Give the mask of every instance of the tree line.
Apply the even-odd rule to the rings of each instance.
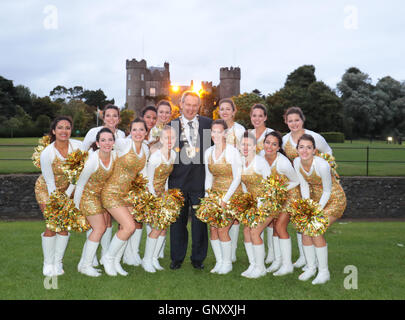
[[[396,138],[405,136],[405,81],[398,81],[389,76],[379,79],[374,86],[369,75],[354,67],[347,69],[335,89],[316,79],[314,65],[302,65],[287,76],[283,87],[271,94],[262,94],[260,90],[256,89],[249,93],[245,93],[233,98],[238,109],[235,119],[247,128],[251,128],[250,117],[250,108],[255,103],[261,103],[268,108],[267,126],[282,132],[289,131],[283,119],[284,111],[291,106],[299,106],[306,116],[305,127],[317,132],[343,132],[346,139],[367,138],[384,138],[389,135]],[[68,88],[58,85],[46,97],[38,97],[23,85],[14,86],[12,81],[0,76],[0,136],[40,136],[48,130],[51,121],[57,114],[71,115],[75,124],[74,135],[83,135],[97,123],[97,107],[101,108],[110,103],[114,104],[114,99],[108,99],[102,90],[89,90],[79,86]],[[203,114],[214,118],[218,117],[217,103],[219,90],[214,90],[209,96],[203,96]],[[121,113],[120,129],[125,130],[135,115],[133,111],[124,108]]]

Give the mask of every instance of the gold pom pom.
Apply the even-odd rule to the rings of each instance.
[[[84,150],[84,152],[79,149],[78,150],[71,152],[65,160],[62,166],[64,173],[70,182],[70,183],[75,185],[77,182],[82,171],[84,167],[85,162],[88,156],[88,152]]]
[[[34,148],[34,152],[31,158],[33,161],[34,166],[40,169],[41,168],[40,163],[40,156],[42,152],[50,143],[50,136],[46,135],[44,136],[38,140],[38,146]]]

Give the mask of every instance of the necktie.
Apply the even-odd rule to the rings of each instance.
[[[188,124],[190,129],[189,134],[190,142],[193,146],[194,145],[193,136],[194,134],[193,121],[189,121]]]

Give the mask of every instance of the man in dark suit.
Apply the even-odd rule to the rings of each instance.
[[[204,269],[203,262],[207,255],[208,243],[208,234],[207,225],[195,217],[195,209],[192,207],[200,203],[200,198],[204,197],[205,191],[204,187],[205,179],[204,151],[211,146],[211,137],[210,132],[212,120],[209,118],[197,115],[201,104],[200,97],[195,93],[191,91],[185,91],[182,96],[180,105],[181,109],[181,115],[179,118],[172,120],[170,124],[177,132],[177,139],[175,148],[177,155],[173,170],[169,178],[168,185],[169,188],[179,188],[183,193],[185,199],[184,205],[176,222],[171,225],[170,232],[171,269],[179,269],[186,255],[188,243],[188,237],[187,224],[190,212],[191,214],[192,251],[190,259],[194,268],[199,269]]]

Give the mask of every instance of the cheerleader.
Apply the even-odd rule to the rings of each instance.
[[[257,142],[256,149],[256,153],[260,153],[263,149],[264,136],[274,130],[266,127],[267,115],[267,110],[265,106],[261,104],[254,104],[251,109],[250,115],[251,121],[252,126],[253,124],[254,130],[249,130],[255,137]],[[263,155],[263,151],[261,154]]]
[[[158,142],[160,139],[160,135],[164,126],[168,124],[170,122],[172,113],[172,107],[170,101],[166,100],[160,100],[157,104],[156,108],[157,114],[157,120],[155,125],[151,128],[148,140],[149,145],[154,142]]]
[[[274,272],[273,275],[280,276],[288,274],[293,272],[293,267],[291,259],[291,239],[287,231],[287,227],[289,220],[289,215],[286,210],[290,202],[300,197],[298,188],[299,180],[297,175],[290,161],[286,156],[282,148],[282,137],[280,133],[276,131],[274,131],[266,135],[264,142],[265,159],[270,166],[271,176],[276,174],[286,178],[288,180],[287,191],[287,199],[282,208],[279,210],[275,226],[277,233],[273,237],[272,241],[274,247],[275,259],[272,264],[267,270],[269,272]]]
[[[65,192],[69,197],[73,191],[74,186],[70,184],[68,179],[65,175],[62,168],[63,163],[69,153],[82,148],[82,142],[70,138],[73,127],[72,118],[65,116],[60,116],[55,119],[51,125],[49,134],[50,138],[50,143],[41,153],[40,158],[41,174],[37,180],[35,186],[35,193],[36,199],[42,212],[44,212],[45,207],[51,193],[57,190],[61,192]],[[43,266],[43,276],[56,276],[63,275],[64,273],[62,260],[69,240],[69,233],[66,231],[54,232],[46,228],[44,233],[41,234],[44,259]]]
[[[257,142],[256,147],[256,152],[261,155],[264,156],[263,145],[264,137],[269,133],[274,130],[266,127],[267,114],[267,110],[265,106],[261,104],[254,104],[251,109],[250,115],[251,121],[252,126],[253,125],[254,129],[250,131],[255,137]],[[269,263],[273,262],[274,258],[274,252],[272,240],[273,234],[273,224],[271,223],[267,228],[267,234],[268,254],[265,262]]]
[[[74,201],[76,208],[82,212],[91,226],[90,232],[84,245],[82,253],[82,258],[78,266],[78,271],[86,275],[93,277],[97,277],[101,275],[97,269],[93,268],[92,263],[96,255],[98,246],[107,228],[104,216],[105,212],[101,202],[101,192],[106,182],[113,172],[113,163],[116,158],[116,153],[112,150],[115,140],[113,132],[107,128],[103,128],[96,134],[96,142],[94,143],[93,150],[85,164],[76,185],[74,196]]]
[[[99,131],[104,128],[108,128],[114,135],[115,139],[125,138],[125,133],[121,130],[117,128],[120,121],[120,110],[117,106],[109,104],[104,108],[103,113],[103,119],[104,125],[90,129],[83,140],[83,150],[88,151],[96,140],[96,137]]]
[[[228,127],[226,135],[226,143],[231,145],[239,150],[241,140],[243,135],[245,131],[244,127],[238,123],[234,121],[235,115],[237,111],[236,106],[234,102],[231,98],[220,99],[218,106],[219,114],[220,118],[226,122]],[[236,219],[229,231],[232,243],[232,262],[236,262],[236,253],[238,240],[239,230],[239,223]]]
[[[226,143],[226,136],[227,124],[223,119],[212,121],[211,133],[211,137],[214,143],[212,147],[208,148],[204,154],[205,172],[206,172],[205,183],[205,190],[211,189],[215,191],[223,192],[224,194],[220,204],[222,208],[226,207],[228,202],[235,193],[242,193],[241,184],[241,174],[242,164],[240,154],[237,149]],[[216,264],[210,273],[227,274],[232,270],[232,249],[231,240],[229,234],[229,230],[232,225],[234,219],[230,219],[230,223],[224,227],[218,228],[214,226],[210,226],[210,240],[216,260]]]
[[[300,187],[302,198],[306,199],[310,198],[319,203],[320,207],[328,218],[328,227],[343,215],[346,205],[346,197],[342,187],[331,171],[329,163],[325,160],[315,155],[317,146],[313,135],[305,134],[300,137],[297,143],[298,157],[294,159],[294,167],[300,181]],[[303,249],[307,265],[305,271],[299,276],[299,280],[306,281],[316,274],[316,259],[318,262],[318,274],[311,284],[322,284],[326,282],[330,279],[330,274],[328,268],[328,253],[326,240],[323,235],[311,237],[304,234],[302,239],[303,243]]]
[[[256,201],[259,196],[262,178],[266,178],[270,171],[268,164],[263,157],[256,155],[256,139],[252,134],[245,130],[241,143],[241,150],[243,155],[242,162],[243,165],[241,178],[242,186],[244,192],[249,192]],[[251,274],[255,267],[255,261],[263,261],[263,264],[256,267],[255,273],[254,277],[265,274],[266,271],[264,265],[264,246],[259,244],[254,246],[252,244],[250,232],[250,227],[246,225],[243,230],[244,234],[244,245],[248,257],[249,265],[248,269],[244,271],[241,275],[245,277],[251,277]]]
[[[146,164],[149,154],[148,148],[143,142],[147,133],[147,127],[145,121],[138,118],[132,122],[130,127],[131,139],[116,139],[115,148],[118,158],[115,163],[113,172],[102,191],[101,197],[103,207],[109,211],[115,220],[119,223],[120,227],[114,236],[106,253],[103,257],[103,261],[105,272],[111,276],[116,276],[118,273],[125,276],[127,272],[123,270],[120,264],[121,259],[128,241],[131,238],[128,244],[131,246],[133,253],[139,256],[138,252],[140,239],[132,237],[136,228],[142,234],[142,224],[136,222],[131,214],[132,208],[131,204],[124,199],[128,194],[132,182],[139,172],[146,176]]]
[[[83,150],[88,151],[95,142],[97,134],[104,128],[108,128],[114,135],[114,140],[122,138],[125,138],[125,132],[117,128],[120,121],[120,110],[116,105],[108,104],[104,109],[102,114],[103,118],[104,125],[90,129],[86,135],[83,141]],[[106,230],[103,235],[100,241],[101,247],[101,255],[104,255],[108,247],[111,240],[112,232],[112,224],[111,215],[107,212],[105,212],[104,217],[106,225]],[[95,254],[93,266],[97,266],[98,264],[97,258]],[[87,233],[87,238],[93,230],[90,229]]]
[[[304,125],[305,117],[302,111],[299,107],[290,107],[285,111],[284,116],[284,120],[288,127],[290,132],[283,136],[283,148],[288,158],[292,161],[298,156],[297,147],[297,142],[300,137],[304,134],[309,134],[314,137],[317,146],[317,150],[322,153],[327,153],[332,155],[332,150],[324,138],[319,134],[307,129],[304,129]],[[302,242],[302,237],[301,233],[297,233],[297,239],[299,251],[299,256],[298,260],[294,263],[294,267],[297,268],[303,267],[305,264],[305,258],[303,253]]]
[[[176,158],[176,152],[171,148],[175,145],[176,134],[173,128],[167,125],[162,128],[160,140],[161,147],[151,155],[147,166],[148,186],[149,191],[154,195],[158,197],[162,195],[164,191],[168,191],[168,178],[173,169],[173,165]],[[157,270],[163,270],[158,261],[160,251],[164,249],[164,244],[166,237],[166,229],[163,230],[152,228],[147,237],[144,256],[142,263],[144,270],[148,272],[154,272]]]
[[[155,107],[156,106],[146,106],[141,112],[141,119],[145,121],[147,129],[147,134],[145,138],[145,143],[149,143],[150,136],[151,130],[155,125],[157,121],[157,111]]]

